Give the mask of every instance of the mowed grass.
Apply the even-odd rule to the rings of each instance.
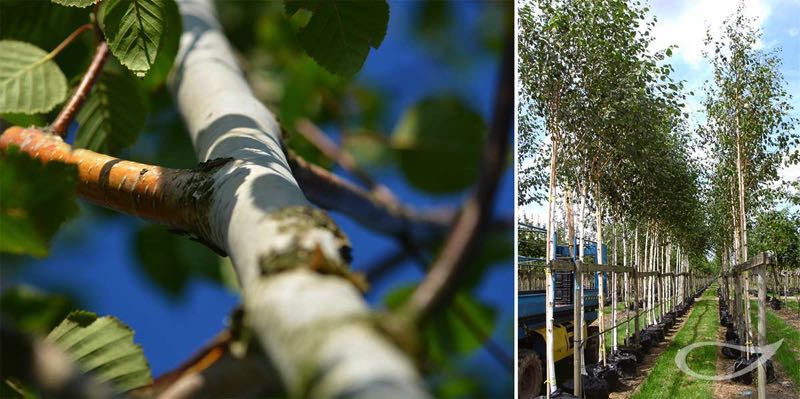
[[[793,380],[795,384],[800,385],[800,331],[799,331],[787,323],[777,314],[769,307],[767,309],[767,343],[773,343],[781,339],[785,340],[773,358],[773,360],[780,364],[789,377]],[[758,313],[758,308],[757,301],[751,299],[751,318],[754,328],[757,328]],[[795,300],[793,304],[798,304]]]
[[[791,310],[800,311],[800,302],[796,299],[788,299],[788,300],[784,302],[785,306],[789,309]],[[783,300],[782,296],[780,299]]]
[[[638,392],[632,397],[636,399],[678,398],[695,399],[712,398],[713,381],[703,380],[698,380],[687,375],[678,369],[675,363],[675,357],[678,351],[689,344],[704,341],[717,341],[717,333],[719,326],[717,304],[715,296],[716,286],[711,286],[697,301],[687,320],[679,332],[674,336],[673,340],[659,358]],[[716,370],[715,364],[717,347],[709,345],[698,348],[690,352],[687,357],[687,363],[692,370],[703,375],[714,375]]]

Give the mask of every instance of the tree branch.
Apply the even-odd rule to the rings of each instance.
[[[202,191],[210,184],[214,169],[202,166],[192,169],[171,169],[124,160],[83,149],[74,150],[59,137],[45,133],[35,128],[24,129],[16,126],[8,129],[0,137],[0,150],[5,151],[11,146],[18,146],[20,150],[43,162],[59,161],[77,166],[78,182],[77,192],[80,197],[95,204],[139,217],[177,229],[193,233],[202,238],[206,238],[203,232],[208,229],[203,218],[208,214],[208,200]]]
[[[295,126],[296,130],[323,153],[325,156],[339,164],[342,168],[351,173],[363,182],[372,192],[377,198],[389,202],[396,202],[396,198],[388,188],[373,178],[369,174],[359,167],[355,159],[348,153],[344,151],[337,145],[318,127],[309,120],[304,118],[296,121]]]
[[[234,158],[214,173],[214,184],[210,187],[209,238],[229,254],[242,286],[246,322],[286,388],[289,397],[426,397],[421,381],[410,360],[395,347],[373,326],[369,309],[358,291],[346,277],[348,240],[323,212],[311,208],[293,175],[282,150],[280,129],[274,116],[253,95],[241,73],[230,47],[217,22],[211,0],[180,1],[184,25],[179,54],[170,84],[177,105],[186,123],[199,159]]]
[[[409,234],[415,241],[425,241],[444,234],[453,218],[452,213],[444,209],[421,212],[413,210],[385,197],[376,196],[314,164],[308,162],[291,151],[286,151],[288,162],[305,196],[320,207],[341,212],[349,216],[365,227],[375,231],[394,236]]]
[[[452,229],[444,247],[428,273],[407,303],[404,310],[414,319],[420,320],[430,316],[434,310],[451,299],[455,293],[455,287],[459,277],[463,275],[461,269],[469,264],[468,259],[479,242],[483,231],[490,217],[494,199],[494,194],[505,164],[513,113],[513,40],[508,40],[505,48],[500,69],[500,79],[494,105],[493,116],[488,142],[484,150],[481,174],[476,190],[464,205],[460,214]]]
[[[56,119],[51,125],[50,130],[55,134],[61,137],[65,137],[67,130],[75,115],[89,94],[97,78],[102,70],[108,55],[108,44],[102,39],[97,45],[93,58],[77,89],[68,102],[62,109]]]
[[[10,127],[0,137],[0,150],[5,151],[11,145],[19,147],[21,151],[44,162],[58,161],[76,165],[78,169],[78,195],[89,202],[194,234],[200,241],[209,241],[209,237],[204,236],[204,222],[196,217],[195,212],[207,213],[207,203],[198,188],[206,187],[213,183],[210,173],[215,171],[214,164],[201,165],[192,169],[173,169],[119,159],[83,149],[73,149],[59,137],[47,134],[35,128]],[[342,213],[374,231],[393,236],[410,230],[416,239],[425,240],[443,233],[452,216],[446,212],[419,213],[401,206],[394,206],[376,198],[364,190],[304,160],[293,153],[288,153],[288,161],[305,195],[313,202],[319,206]],[[188,208],[186,204],[192,204],[197,208]]]

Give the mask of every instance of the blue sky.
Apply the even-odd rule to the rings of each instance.
[[[655,39],[650,50],[661,50],[670,45],[677,45],[669,62],[674,66],[676,79],[685,81],[686,92],[693,91],[695,95],[688,98],[686,110],[690,115],[690,122],[695,126],[704,122],[705,118],[702,111],[703,85],[713,75],[709,62],[703,58],[704,41],[708,27],[715,36],[719,36],[720,26],[725,19],[736,11],[738,1],[730,0],[649,0],[650,14],[656,16],[657,21],[652,33]],[[787,91],[794,97],[791,101],[794,117],[800,117],[800,0],[749,0],[745,2],[745,15],[755,18],[757,24],[763,31],[763,36],[760,46],[767,50],[780,49],[780,57],[783,61],[781,71],[786,81]],[[521,213],[535,220],[545,221],[546,209],[542,204],[531,204],[521,208]],[[800,165],[794,165],[780,170],[780,175],[784,181],[795,181],[800,179]]]

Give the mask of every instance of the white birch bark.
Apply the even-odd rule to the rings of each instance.
[[[555,374],[554,345],[553,339],[554,317],[554,291],[553,276],[549,267],[545,269],[546,299],[546,384],[547,389],[546,396],[548,399],[551,393],[557,389]],[[555,132],[551,132],[551,137],[552,143],[551,152],[549,190],[548,205],[546,251],[546,258],[549,263],[555,259],[554,243],[555,233],[555,229],[554,210],[556,198],[557,141],[555,137]]]
[[[617,351],[617,345],[618,336],[617,327],[617,279],[618,276],[616,272],[611,272],[612,280],[612,287],[611,291],[612,299],[612,318],[611,322],[613,327],[612,334],[612,351]],[[613,265],[617,267],[617,236],[616,223],[613,227],[614,244]]]
[[[197,197],[210,205],[210,211],[198,219],[210,240],[229,254],[241,285],[247,324],[283,383],[289,397],[427,397],[418,374],[409,359],[383,336],[370,321],[370,310],[357,288],[337,272],[347,267],[348,241],[325,214],[311,207],[295,181],[281,148],[281,132],[275,116],[255,98],[242,75],[231,47],[221,30],[211,0],[181,0],[179,4],[184,26],[180,47],[170,81],[174,99],[190,133],[198,159],[233,158],[217,169],[211,187],[198,187]],[[313,265],[318,270],[331,270],[326,275],[310,269]]]
[[[594,274],[597,278],[599,310],[599,328],[601,332],[599,336],[599,358],[603,365],[606,365],[605,348],[605,331],[604,311],[605,307],[604,303],[605,297],[605,278],[604,280],[605,273],[598,272]],[[596,218],[596,262],[599,266],[603,264],[603,251],[602,220],[602,209],[600,202],[599,195],[597,195],[595,199],[597,203]]]
[[[580,215],[579,214],[580,230],[579,246],[578,250],[580,262],[583,262],[585,254],[584,236],[585,232],[585,219],[584,221],[585,213],[586,191],[585,185],[580,188],[581,192]],[[585,274],[581,272],[580,291],[580,324],[581,333],[584,340],[587,335],[588,331],[585,331],[586,327],[585,318],[585,302],[584,298]],[[583,362],[583,352],[581,352],[581,361],[580,365],[581,369],[581,374],[587,374],[585,366],[585,362]]]

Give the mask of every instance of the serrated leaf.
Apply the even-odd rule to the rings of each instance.
[[[67,92],[67,82],[64,75],[56,64],[45,51],[28,43],[11,40],[1,40],[0,45],[0,113],[37,113],[50,111],[54,107],[65,99]]]
[[[139,87],[137,81],[126,71],[109,63],[97,80],[93,89],[77,116],[79,127],[74,145],[81,148],[85,148],[111,155],[115,155],[122,149],[134,143],[144,125],[147,112],[146,98]]]
[[[77,185],[77,170],[75,166],[57,162],[50,162],[44,165],[40,162],[21,152],[15,147],[10,147],[0,155],[0,217],[0,231],[2,235],[0,242],[0,252],[31,255],[42,258],[47,255],[50,241],[60,226],[78,213],[78,206],[74,198]]]
[[[61,349],[76,362],[83,371],[92,374],[101,382],[105,382],[114,387],[117,393],[123,393],[152,383],[151,372],[141,347],[133,342],[133,330],[113,317],[98,317],[94,313],[83,311],[74,311],[45,338]]]
[[[445,96],[424,99],[405,112],[396,126],[391,139],[393,148],[397,150],[400,168],[409,183],[423,190],[433,193],[449,193],[468,188],[477,178],[486,128],[483,118],[457,98]]]
[[[108,0],[101,3],[99,20],[101,28],[106,36],[111,51],[118,60],[138,77],[144,77],[156,60],[161,38],[165,28],[166,15],[165,6],[166,0]]]
[[[389,16],[389,7],[385,0],[332,0],[323,2],[303,0],[285,0],[287,14],[292,15],[301,7],[314,13],[307,24],[298,33],[298,38],[305,51],[321,65],[331,72],[345,76],[351,76],[361,68],[371,48],[377,49],[385,37]]]
[[[50,0],[54,3],[59,4],[64,6],[68,6],[82,8],[95,4],[99,0]]]
[[[462,291],[456,294],[449,306],[443,307],[423,325],[422,330],[426,345],[426,354],[431,360],[440,365],[452,362],[452,355],[464,356],[469,354],[482,346],[485,338],[490,337],[494,329],[497,313],[494,309],[481,303],[470,294]],[[410,297],[413,291],[414,286],[403,286],[392,291],[384,298],[384,302],[389,309],[396,309]],[[469,325],[464,322],[464,317],[469,318]],[[476,332],[485,336],[479,337]]]
[[[165,0],[165,25],[160,42],[157,55],[154,63],[144,79],[145,86],[151,90],[156,88],[165,81],[172,67],[179,48],[181,34],[183,29],[182,24],[182,18],[177,3],[173,0]]]

